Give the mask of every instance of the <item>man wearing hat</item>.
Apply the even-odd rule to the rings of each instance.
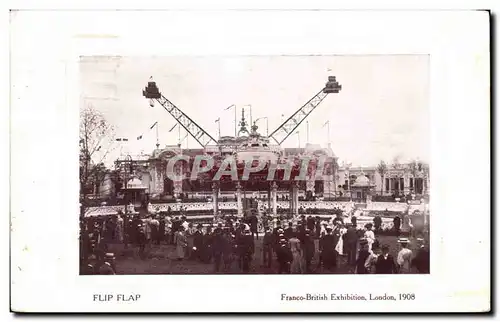
[[[211,240],[212,244],[212,249],[214,260],[214,270],[216,273],[220,271],[221,266],[222,258],[225,248],[225,241],[223,235],[222,229],[222,225],[220,224],[219,224],[216,229],[215,229]]]
[[[255,237],[258,241],[258,218],[256,214],[256,209],[252,209],[249,217],[248,222],[249,223],[252,237],[253,239],[255,235]]]
[[[138,225],[136,228],[137,232],[137,238],[136,236],[137,244],[139,247],[139,256],[144,259],[147,241],[146,232],[146,223],[143,222],[139,220]]]
[[[396,215],[393,220],[393,227],[397,235],[401,234],[400,233],[401,222],[401,218],[397,215]]]
[[[152,245],[154,243],[159,244],[159,222],[156,215],[151,215],[150,223],[151,231],[151,241]]]
[[[267,228],[263,238],[263,265],[269,268],[271,267],[272,260],[273,254],[273,240],[274,242],[272,231],[270,228]]]
[[[334,228],[327,226],[326,230],[326,234],[320,240],[320,261],[318,264],[318,269],[323,263],[323,267],[329,270],[333,270],[336,268],[337,260],[335,248],[336,244],[335,241],[335,237],[332,233]]]
[[[294,235],[293,223],[291,221],[288,223],[288,227],[284,230],[284,235],[285,239],[289,240],[289,239],[293,237]]]
[[[417,269],[419,273],[424,274],[429,274],[430,268],[429,270],[430,259],[428,246],[426,244],[423,238],[417,238],[417,242],[419,243],[419,247],[416,253],[415,257],[412,262],[413,266]]]
[[[202,252],[204,244],[204,240],[202,230],[203,226],[202,224],[198,224],[196,228],[196,230],[193,234],[193,246],[191,252],[192,250],[192,258],[197,260],[201,260],[203,259],[202,254]]]
[[[104,257],[104,261],[102,265],[99,268],[99,274],[102,275],[115,275],[114,260],[115,258],[113,253],[106,253]]]
[[[373,219],[374,230],[377,232],[379,232],[381,228],[382,224],[382,218],[377,214]]]
[[[278,235],[278,245],[276,251],[277,256],[277,260],[279,264],[279,268],[278,273],[281,274],[285,274],[290,272],[290,264],[293,260],[293,256],[290,249],[288,247],[288,241],[285,239],[283,234]]]
[[[365,265],[366,262],[370,255],[370,253],[368,249],[368,242],[365,237],[359,240],[359,250],[356,261],[355,273],[358,274],[367,274],[369,273]]]
[[[315,243],[312,235],[312,231],[306,228],[303,243],[304,250],[305,268],[305,272],[307,273],[311,273],[311,267],[310,267],[312,259],[314,258],[315,252]]]
[[[397,261],[399,272],[403,274],[407,274],[411,273],[411,269],[412,265],[411,266],[412,256],[413,256],[412,251],[408,248],[409,240],[408,238],[401,238],[397,241],[399,242],[401,246],[401,250],[398,252]]]
[[[349,265],[354,266],[356,263],[356,257],[358,238],[358,234],[355,226],[351,224],[349,224],[347,230],[344,235],[345,236],[345,240],[344,240],[348,263]]]
[[[252,259],[254,252],[255,247],[254,242],[254,240],[251,234],[249,227],[246,227],[241,237],[240,244],[240,252],[242,267],[242,272],[247,273],[249,272]]]
[[[208,263],[210,263],[212,258],[213,253],[212,249],[213,243],[213,235],[212,226],[208,226],[204,235],[202,231],[203,237],[203,241],[202,256],[203,262]]]
[[[234,256],[236,251],[235,248],[235,237],[232,233],[231,231],[232,227],[225,227],[223,230],[224,248],[223,252],[224,270],[225,272],[229,272],[231,268]]]
[[[381,255],[379,255],[375,264],[376,275],[377,274],[393,274],[397,273],[397,267],[393,257],[391,254],[389,254],[390,249],[388,245],[383,245],[382,247],[382,251]]]

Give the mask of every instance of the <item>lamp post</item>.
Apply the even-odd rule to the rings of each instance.
[[[256,124],[259,120],[264,119],[266,120],[266,136],[269,136],[268,119],[268,117],[261,117],[255,120],[255,122]]]
[[[252,106],[251,104],[247,104],[246,106],[245,104],[245,107],[249,107],[250,109],[250,124],[253,124],[252,119]]]
[[[131,173],[132,173],[132,158],[130,155],[126,155],[125,160],[125,166],[126,168],[124,174],[124,185],[125,189],[127,189],[128,185],[128,174]],[[128,205],[126,195],[126,191],[124,193],[125,208],[125,212],[124,215],[126,216],[128,213]],[[127,170],[127,166],[128,164],[128,168]]]

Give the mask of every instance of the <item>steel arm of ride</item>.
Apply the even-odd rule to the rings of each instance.
[[[309,115],[324,99],[329,93],[325,93],[324,89],[322,89],[304,105],[299,109],[283,123],[275,130],[268,136],[275,140],[277,144],[281,145],[295,130]]]
[[[166,111],[170,113],[179,124],[203,147],[205,147],[212,141],[217,144],[217,141],[212,137],[195,122],[171,102],[162,95],[156,101],[165,108]]]

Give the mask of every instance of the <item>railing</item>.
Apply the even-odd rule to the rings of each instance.
[[[117,214],[121,210],[124,214],[125,212],[125,206],[101,206],[99,207],[89,207],[85,209],[84,215],[85,217],[104,216]]]

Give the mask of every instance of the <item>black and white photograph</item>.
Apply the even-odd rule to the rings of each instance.
[[[80,172],[80,256],[81,274],[429,274],[430,185],[429,142],[429,55],[353,55],[348,56],[293,56],[173,57],[159,58],[137,57],[81,57]]]
[[[491,220],[490,15],[487,11],[337,10],[322,8],[234,8],[205,4],[194,8],[186,7],[132,10],[11,10],[9,24],[9,126],[9,167],[10,200],[4,202],[10,213],[10,310],[17,313],[294,313],[420,313],[463,312],[486,313],[492,311],[491,247],[493,224]]]

